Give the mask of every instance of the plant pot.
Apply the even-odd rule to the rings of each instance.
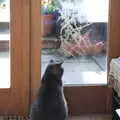
[[[41,33],[42,31],[42,36],[46,36],[51,34],[52,33],[53,21],[53,15],[51,14],[47,14],[49,15],[42,15],[41,20],[42,25],[41,23],[42,27],[41,25],[42,28]]]

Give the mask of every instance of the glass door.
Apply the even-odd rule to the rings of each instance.
[[[108,28],[109,6],[109,0],[41,0],[41,7],[40,5],[41,10],[40,14],[41,20],[41,38],[40,36],[41,46],[40,48],[41,52],[41,78],[46,67],[50,60],[54,58],[59,59],[63,59],[64,61],[63,65],[64,71],[63,78],[64,90],[65,96],[67,100],[69,108],[69,115],[78,116],[81,114],[91,113],[105,113],[107,110],[107,106],[110,96],[107,94],[111,92],[109,90],[106,86],[107,86],[107,67],[108,45],[108,34],[107,36]]]
[[[50,59],[55,58],[59,58],[64,60],[64,62],[63,66],[65,70],[64,76],[63,77],[63,81],[65,86],[78,86],[101,85],[107,85],[107,48],[108,44],[107,37],[108,26],[109,6],[109,0],[54,0],[42,0],[41,7],[41,27],[42,49],[42,62],[41,60],[42,68],[42,75]]]
[[[107,105],[109,100],[107,99],[109,91],[107,85],[107,43],[107,32],[108,16],[109,12],[108,8],[108,2],[110,1],[104,0],[98,0],[100,1],[92,0],[41,0],[43,1],[37,0],[31,2],[32,7],[31,8],[31,33],[30,38],[31,37],[31,68],[31,98],[33,99],[36,94],[38,89],[40,85],[40,74],[41,78],[47,65],[49,61],[54,58],[63,58],[64,62],[63,66],[65,70],[63,77],[64,89],[65,96],[67,100],[69,108],[69,115],[78,116],[81,114],[92,112],[93,113],[105,113],[107,110],[106,104]]]

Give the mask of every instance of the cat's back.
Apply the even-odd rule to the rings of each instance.
[[[65,99],[62,92],[62,88],[51,89],[43,87],[42,87],[38,93],[38,95],[35,101],[34,102],[32,109],[32,118],[34,118],[30,120],[65,120],[67,116],[67,107]]]

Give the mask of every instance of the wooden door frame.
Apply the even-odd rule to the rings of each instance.
[[[68,114],[73,115],[78,115],[82,114],[87,113],[91,110],[92,113],[110,113],[111,111],[111,88],[107,88],[109,87],[106,85],[104,86],[85,86],[75,87],[75,89],[72,87],[65,87],[65,94],[67,99],[69,103],[70,113]],[[42,46],[41,38],[41,34],[40,30],[41,26],[40,25],[41,21],[40,10],[40,0],[35,0],[33,1],[31,0],[31,18],[30,16],[31,22],[31,33],[32,31],[31,38],[31,77],[31,100],[33,100],[36,95],[37,91],[37,89],[40,85],[41,62],[40,50]],[[108,48],[109,52],[108,53],[108,60],[114,56],[110,53],[113,48],[112,43],[111,34],[109,37],[109,33],[111,28],[111,20],[110,23],[108,25],[108,35],[109,43]],[[87,107],[89,107],[92,109],[87,110]],[[77,91],[80,91],[79,95],[75,93],[79,92]],[[86,97],[82,95],[86,95],[84,94],[85,92],[87,96]],[[111,1],[113,0],[110,0],[110,4],[111,6]],[[91,96],[88,94],[91,93]],[[98,105],[99,106],[94,106],[94,105]],[[108,18],[111,19],[111,17]],[[83,92],[83,93],[81,92],[82,90]],[[39,34],[38,32],[39,30]],[[84,107],[83,105],[84,103]],[[81,106],[82,104],[82,108]],[[111,7],[110,8],[111,10]],[[102,97],[104,98],[101,98]],[[98,102],[100,103],[97,103]],[[79,103],[81,104],[78,104]]]
[[[10,42],[11,50],[10,48],[11,58],[11,87],[8,89],[0,89],[0,115],[23,115],[27,113],[29,105],[29,81],[30,77],[29,74],[30,70],[29,69],[30,61],[29,56],[30,56],[29,51],[29,28],[29,0],[10,0],[10,19],[11,17],[10,24],[10,32],[11,30],[10,36],[11,34]]]
[[[30,0],[30,71],[31,69],[30,74],[30,96],[31,94],[30,101],[30,105],[31,103],[31,102],[34,98],[36,95],[37,88],[40,86],[41,70],[41,66],[40,68],[41,62],[41,54],[40,56],[41,52],[40,53],[41,49],[40,51],[41,47],[41,27],[40,22],[41,24],[40,13],[40,9],[41,11],[40,6],[41,0]]]

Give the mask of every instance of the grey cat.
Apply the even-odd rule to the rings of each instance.
[[[64,72],[62,65],[63,61],[59,60],[51,60],[46,69],[42,79],[41,86],[39,89],[38,94],[36,98],[31,107],[30,118],[30,120],[67,120],[68,116],[68,110],[66,102],[64,95],[62,81],[62,76]]]

